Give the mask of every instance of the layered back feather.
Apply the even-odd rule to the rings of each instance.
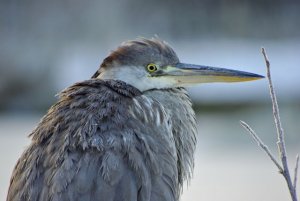
[[[149,90],[142,93],[135,88],[121,81],[92,79],[75,84],[62,92],[58,101],[43,118],[35,130],[30,134],[32,141],[17,163],[12,176],[7,198],[8,201],[21,200],[41,201],[45,200],[124,201],[178,201],[183,182],[190,177],[193,167],[193,158],[196,140],[196,129],[195,118],[190,101],[184,89]]]

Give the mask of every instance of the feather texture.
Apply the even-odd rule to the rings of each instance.
[[[189,99],[184,89],[152,90],[141,92],[135,88],[120,81],[91,79],[73,85],[62,92],[58,102],[52,106],[36,128],[31,134],[32,142],[18,161],[12,175],[7,200],[12,201],[28,200],[33,201],[59,200],[102,201],[121,201],[125,200],[132,201],[178,201],[183,181],[190,177],[193,167],[193,156],[196,140],[196,127],[194,113]]]

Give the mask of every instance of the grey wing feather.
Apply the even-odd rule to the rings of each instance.
[[[62,92],[60,99],[48,112],[37,127],[32,133],[32,143],[19,160],[14,170],[7,197],[7,201],[20,200],[84,200],[115,201],[128,200],[133,201],[137,200],[141,201],[178,200],[179,191],[176,147],[171,127],[171,122],[162,105],[158,102],[141,94],[138,90],[121,82],[113,81],[88,80],[74,85]],[[149,111],[149,104],[153,110]],[[144,113],[139,108],[148,112]]]

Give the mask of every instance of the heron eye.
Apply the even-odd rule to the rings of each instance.
[[[148,72],[153,73],[154,72],[158,70],[156,69],[158,69],[156,64],[151,63],[147,65],[147,68]]]

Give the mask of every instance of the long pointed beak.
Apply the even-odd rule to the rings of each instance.
[[[237,82],[250,81],[264,78],[264,76],[252,73],[229,69],[223,68],[214,67],[198,65],[191,64],[179,63],[172,66],[166,66],[157,71],[153,76],[164,76],[168,77],[171,76],[179,82],[177,83],[186,84],[206,83],[215,82]]]

